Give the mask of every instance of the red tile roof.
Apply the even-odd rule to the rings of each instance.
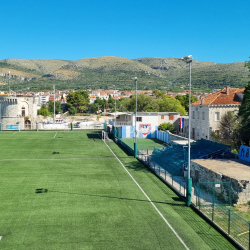
[[[243,93],[245,88],[233,88],[227,87],[223,89],[212,94],[208,96],[203,98],[203,101],[204,99],[203,105],[224,105],[237,104],[241,104],[241,101],[237,98],[236,93]],[[201,105],[201,101],[202,101],[201,99],[191,104],[192,105]]]

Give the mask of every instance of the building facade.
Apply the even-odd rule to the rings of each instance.
[[[7,97],[1,97],[0,102],[0,120],[2,124],[2,128],[4,129],[8,129],[8,126],[18,125],[22,128],[27,128],[31,127],[31,124],[35,124],[37,121],[37,106],[39,102],[39,98],[34,96],[30,97],[26,96],[19,96],[15,97],[13,96],[9,96]]]
[[[149,138],[154,131],[158,130],[158,126],[163,123],[171,123],[176,124],[176,120],[180,117],[180,113],[176,112],[137,112],[136,121],[135,120],[135,113],[129,112],[118,112],[114,113],[110,113],[114,116],[116,115],[116,119],[109,120],[109,124],[117,128],[118,133],[116,134],[120,138],[135,138],[135,125],[137,132],[137,138]]]
[[[236,114],[238,113],[239,107],[242,101],[243,97],[244,88],[233,88],[227,87],[209,96],[203,98],[191,104],[191,112],[190,116],[191,122],[191,138],[195,140],[202,139],[206,139],[211,140],[211,133],[219,134],[219,128],[221,119],[228,111],[232,111]]]

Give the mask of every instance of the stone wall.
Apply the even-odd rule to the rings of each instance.
[[[190,171],[191,179],[192,177],[194,183],[201,182],[231,182],[232,188],[230,191],[232,200],[232,204],[242,204],[247,203],[250,199],[250,185],[249,181],[243,180],[238,180],[222,174],[218,173],[206,168],[203,166],[195,162],[191,161],[191,167]],[[228,190],[223,190],[223,186],[222,188],[216,188],[216,191],[217,195],[221,195],[225,200],[228,198]]]
[[[29,120],[31,124],[37,122],[37,110],[38,98],[32,97],[19,97],[10,96],[6,97],[2,97],[0,100],[0,120],[2,123],[2,127],[3,129],[7,129],[7,125],[11,125],[20,124],[22,128],[23,126],[24,128],[25,117],[29,117],[28,121]],[[21,114],[23,109],[25,110],[25,115]]]

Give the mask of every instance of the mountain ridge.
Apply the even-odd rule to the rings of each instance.
[[[6,59],[0,60],[0,83],[2,83],[1,89],[7,89],[8,80],[8,71],[10,71],[11,77],[10,81],[12,88],[17,89],[29,88],[32,89],[52,89],[55,84],[57,89],[71,88],[75,89],[80,88],[84,89],[91,88],[111,88],[114,84],[122,90],[130,89],[134,88],[131,78],[137,75],[138,79],[138,88],[145,89],[153,89],[155,88],[173,90],[179,90],[188,86],[189,78],[189,66],[184,62],[178,58],[156,57],[149,57],[134,59],[129,59],[122,57],[106,56],[102,57],[85,58],[77,60],[45,59]],[[203,91],[214,88],[224,87],[229,84],[232,87],[244,87],[248,81],[248,68],[244,67],[244,62],[240,63],[234,63],[222,64],[210,62],[198,61],[194,60],[192,63],[192,89],[199,91]]]

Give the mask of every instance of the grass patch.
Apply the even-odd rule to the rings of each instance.
[[[56,136],[54,131],[41,131],[37,132],[0,132],[1,145],[0,158],[1,165],[0,170],[1,181],[0,198],[0,236],[3,236],[0,242],[0,250],[13,249],[31,250],[36,249],[150,249],[178,249],[185,249],[145,196],[122,167],[109,149],[99,138],[96,131],[72,131],[68,133],[58,132]],[[185,243],[191,249],[235,249],[232,245],[181,201],[174,193],[132,156],[128,156],[114,143],[109,144],[126,167]]]
[[[155,148],[161,148],[165,147],[163,142],[159,140],[154,138],[155,139],[149,139],[137,138],[137,146],[138,150],[147,150],[145,149],[153,150]],[[134,138],[123,138],[122,141],[128,145],[133,149],[134,147]]]

